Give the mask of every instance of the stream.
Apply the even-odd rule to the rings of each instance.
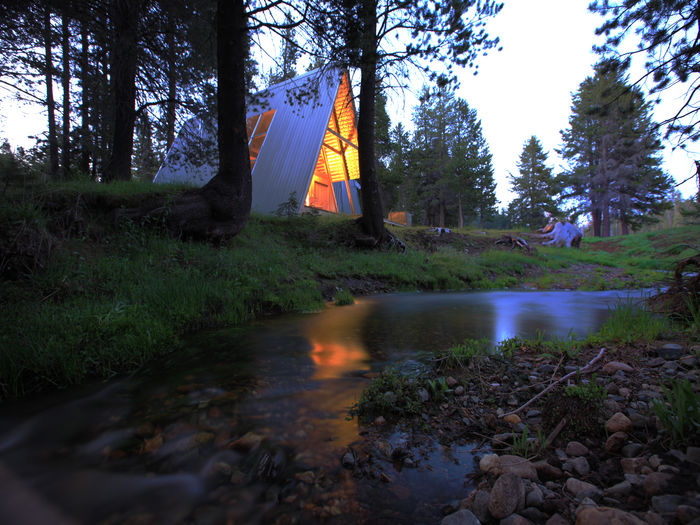
[[[444,349],[469,338],[488,338],[495,342],[514,336],[582,337],[599,328],[619,299],[642,297],[640,292],[520,291],[397,294],[358,299],[353,306],[330,306],[318,313],[285,315],[260,319],[244,327],[205,332],[189,337],[181,349],[149,364],[130,376],[52,394],[40,399],[0,405],[0,513],[6,523],[286,523],[316,521],[339,523],[439,523],[447,503],[466,497],[471,487],[466,475],[474,470],[473,445],[445,447],[432,443],[414,469],[384,464],[385,480],[357,479],[340,465],[344,452],[361,438],[357,419],[347,415],[371,377],[388,365],[421,369],[427,352]],[[394,445],[411,439],[408,432],[398,429],[386,437]]]

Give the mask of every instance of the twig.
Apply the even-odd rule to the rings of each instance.
[[[547,449],[550,447],[559,434],[567,423],[567,418],[563,418],[552,431],[546,439],[544,444],[544,448]]]
[[[557,385],[575,374],[580,374],[589,372],[593,364],[597,362],[604,354],[606,348],[601,348],[601,349],[597,356],[591,360],[588,364],[581,369],[575,370],[567,374],[556,381],[518,408],[510,412],[503,414],[503,417],[519,412],[528,406],[551,390]]]

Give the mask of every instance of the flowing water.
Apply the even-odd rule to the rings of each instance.
[[[410,523],[439,523],[444,505],[469,493],[467,474],[474,469],[472,446],[446,448],[434,443],[425,449],[417,468],[402,469],[389,463],[383,466],[390,482],[355,478],[340,467],[340,458],[349,446],[360,439],[357,420],[348,417],[348,412],[373,374],[390,364],[419,368],[425,352],[444,349],[467,338],[488,338],[495,342],[512,336],[533,337],[542,332],[551,337],[583,336],[600,326],[618,300],[629,292],[539,292],[501,291],[434,294],[399,294],[360,299],[352,306],[326,308],[320,313],[287,315],[259,320],[245,327],[202,333],[187,339],[185,347],[125,378],[54,395],[43,399],[0,406],[0,513],[15,523],[255,523],[327,517],[335,522]],[[410,439],[409,433],[398,431],[386,438],[395,445]]]

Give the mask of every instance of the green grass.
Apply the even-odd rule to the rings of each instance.
[[[351,241],[356,224],[351,219],[334,216],[270,217],[252,216],[242,233],[219,246],[170,238],[160,224],[126,221],[114,227],[108,212],[115,207],[135,206],[178,189],[142,183],[96,184],[85,181],[52,186],[9,186],[0,197],[0,399],[13,398],[132,370],[152,357],[177,349],[183,334],[209,327],[239,325],[262,313],[316,310],[324,306],[323,289],[345,289],[349,280],[369,280],[394,290],[443,290],[494,289],[517,286],[531,273],[570,266],[578,261],[596,261],[596,255],[587,251],[544,249],[530,255],[517,251],[490,248],[479,255],[465,254],[462,246],[440,245],[433,251],[385,252],[355,248]],[[348,291],[336,295],[338,303],[353,300]],[[464,360],[472,349],[456,352],[453,359]],[[600,254],[602,264],[613,264],[616,259]],[[394,230],[398,236],[420,229]]]
[[[598,333],[589,337],[591,341],[611,342],[615,343],[628,344],[635,342],[651,342],[657,339],[663,334],[668,332],[673,328],[667,316],[655,314],[648,309],[645,305],[636,303],[630,299],[626,301],[621,301],[616,305],[612,314],[605,322]]]
[[[676,447],[697,444],[700,433],[700,394],[693,391],[691,383],[687,380],[675,380],[671,382],[671,388],[664,387],[664,400],[654,400],[653,408],[668,436],[671,445]]]

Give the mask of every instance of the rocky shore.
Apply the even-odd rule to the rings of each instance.
[[[589,348],[574,355],[551,355],[522,348],[511,357],[483,356],[474,358],[463,367],[435,371],[436,378],[443,373],[446,390],[439,395],[419,388],[423,407],[417,421],[422,423],[424,439],[436,438],[443,444],[478,442],[483,454],[475,457],[475,470],[469,474],[472,490],[459,502],[445,503],[443,525],[498,523],[503,525],[526,524],[657,524],[668,523],[700,525],[700,428],[681,435],[669,431],[668,421],[680,422],[673,411],[686,402],[680,417],[690,417],[693,406],[699,411],[700,370],[698,345],[659,342],[651,345],[610,349]],[[357,478],[385,476],[384,482],[391,483],[391,477],[377,471],[375,459],[383,456],[410,468],[421,463],[420,439],[413,439],[410,445],[392,448],[385,439],[390,427],[382,415],[366,428],[364,441],[343,456],[342,462]],[[685,397],[664,388],[673,382],[686,385]],[[666,412],[659,414],[654,408],[655,401],[664,404]]]

